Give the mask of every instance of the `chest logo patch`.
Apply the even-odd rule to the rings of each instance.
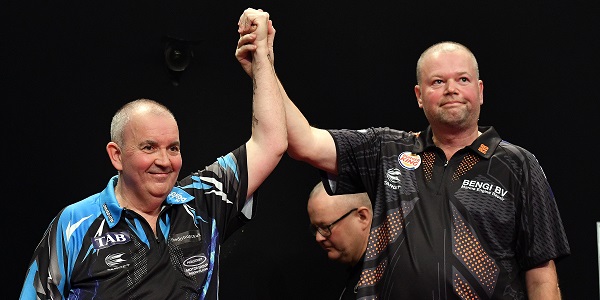
[[[170,241],[175,245],[179,245],[178,246],[186,244],[195,242],[196,243],[201,241],[202,240],[200,232],[197,230],[189,230],[191,231],[186,231],[181,233],[175,234],[174,233],[172,237],[170,237]]]
[[[398,160],[399,164],[405,169],[409,170],[413,170],[417,169],[420,165],[422,161],[420,155],[411,153],[412,152],[405,151],[399,155]]]
[[[112,246],[116,244],[124,244],[130,241],[131,239],[128,232],[107,232],[105,235],[99,236],[93,238],[93,245],[94,249],[98,250],[107,248]]]
[[[105,263],[106,263],[108,267],[113,268],[113,269],[119,267],[119,265],[121,265],[125,262],[127,261],[122,258],[124,254],[125,253],[112,253],[114,254],[110,254],[105,257]]]
[[[208,260],[204,254],[193,256],[186,258],[183,262],[183,269],[184,273],[188,276],[192,276],[197,274],[206,272],[208,269]]]

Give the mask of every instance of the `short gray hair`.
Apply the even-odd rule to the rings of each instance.
[[[474,55],[471,50],[462,44],[457,42],[449,41],[444,41],[435,44],[426,49],[420,56],[417,62],[416,70],[416,74],[417,84],[421,84],[421,70],[424,59],[428,54],[438,52],[452,52],[458,50],[463,50],[470,54],[472,58],[476,72],[477,79],[479,79],[479,70],[477,61]]]
[[[168,114],[174,118],[173,113],[164,105],[154,100],[143,98],[134,100],[122,106],[115,114],[112,119],[110,127],[110,140],[120,146],[123,146],[124,140],[123,134],[125,127],[130,120],[133,113],[137,111],[146,110],[156,114]]]

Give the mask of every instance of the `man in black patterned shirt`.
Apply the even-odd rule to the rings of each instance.
[[[417,83],[414,89],[418,105],[423,110],[430,126],[419,132],[382,128],[371,128],[360,130],[326,130],[312,127],[279,84],[285,100],[288,136],[288,154],[321,170],[323,182],[328,193],[332,195],[367,192],[373,202],[374,215],[356,299],[560,299],[555,261],[571,253],[552,190],[536,157],[526,149],[503,140],[493,127],[478,125],[480,107],[483,103],[483,81],[479,79],[478,62],[471,51],[462,44],[450,41],[436,44],[425,50],[417,61]],[[251,28],[238,44],[252,43]],[[253,50],[235,52],[239,60]],[[271,29],[269,41],[272,50],[275,31]]]

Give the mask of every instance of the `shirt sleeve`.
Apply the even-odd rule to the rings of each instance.
[[[554,195],[543,171],[538,161],[533,154],[525,151],[525,160],[524,167],[527,168],[524,173],[525,184],[522,185],[521,193],[523,207],[520,216],[520,230],[521,232],[517,247],[518,251],[519,263],[526,269],[530,269],[535,267],[544,262],[552,259],[556,260],[570,254],[570,249]]]
[[[186,191],[195,197],[194,204],[200,217],[204,220],[213,220],[216,224],[219,231],[223,233],[220,237],[223,241],[235,231],[248,222],[254,214],[258,196],[258,191],[250,198],[246,199],[248,184],[247,158],[245,144],[227,154],[218,158],[215,162],[183,179],[179,182],[179,186],[187,186]]]

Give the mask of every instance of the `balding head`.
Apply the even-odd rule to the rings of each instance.
[[[111,122],[110,133],[111,141],[120,146],[123,146],[124,140],[124,131],[126,126],[134,115],[150,113],[156,115],[168,115],[175,119],[175,117],[167,107],[154,100],[146,99],[137,99],[126,104],[117,111],[113,117]]]
[[[373,215],[371,201],[366,193],[348,194],[331,196],[327,194],[322,183],[318,183],[310,193],[307,207],[312,229],[315,235],[315,240],[327,253],[329,259],[350,265],[354,265],[360,261],[366,250]],[[329,231],[329,234],[323,235],[324,230]]]
[[[348,209],[356,207],[364,206],[368,208],[372,213],[372,205],[370,199],[366,193],[358,193],[354,194],[349,194],[337,196],[332,196],[334,197],[343,198],[343,200],[337,201],[333,201],[334,205],[342,209],[348,208]],[[311,201],[329,201],[330,197],[327,193],[324,187],[322,182],[318,182],[314,187],[309,195],[309,206]]]
[[[425,60],[433,54],[443,52],[448,52],[463,51],[469,54],[472,59],[473,67],[476,72],[477,79],[479,79],[479,73],[478,64],[476,59],[473,53],[465,46],[459,43],[450,41],[445,41],[433,45],[426,49],[420,56],[417,62],[416,70],[416,74],[417,84],[421,84],[422,67]]]

